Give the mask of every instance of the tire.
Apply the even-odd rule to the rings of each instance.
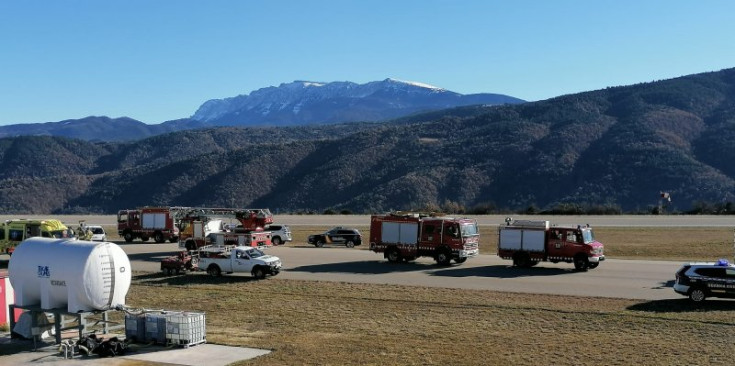
[[[466,262],[467,258],[468,257],[464,257],[460,258],[457,258],[455,259],[456,263],[460,264]]]
[[[594,269],[598,267],[599,266],[599,262],[591,262],[588,264],[588,268],[590,269]]]
[[[211,276],[216,277],[221,276],[221,270],[217,265],[213,264],[207,268],[207,273]]]
[[[574,258],[574,266],[576,270],[581,271],[586,271],[589,267],[589,262],[587,257],[583,255],[579,255]]]
[[[171,276],[173,274],[173,270],[170,268],[166,268],[164,271],[165,274],[169,276]]]
[[[165,241],[165,239],[162,233],[160,232],[156,232],[153,237],[155,242],[158,243],[164,243]]]
[[[692,302],[699,303],[703,302],[706,298],[707,294],[703,288],[696,287],[698,288],[693,288],[689,293],[689,298]]]
[[[539,264],[540,262],[541,261],[536,261],[532,260],[531,262],[530,260],[529,267],[533,267]]]
[[[315,246],[320,248],[324,246],[324,244],[325,244],[323,240],[318,240],[315,244]]]
[[[446,249],[443,249],[439,250],[435,257],[437,264],[444,266],[450,265],[451,263],[452,258],[450,252]]]
[[[355,245],[353,241],[349,240],[348,239],[345,243],[346,247],[349,248],[354,248]]]
[[[187,251],[191,251],[196,250],[196,243],[192,240],[187,240],[185,244],[185,247]]]
[[[252,274],[254,278],[259,279],[263,279],[266,277],[266,273],[265,272],[260,266],[256,266],[252,271]]]
[[[272,244],[275,245],[282,245],[283,243],[283,242],[280,237],[277,236],[272,238]]]
[[[397,263],[401,261],[402,259],[401,255],[398,249],[394,248],[390,248],[386,254],[386,257],[390,263]]]
[[[175,274],[178,275],[182,274],[181,273],[181,269],[180,268],[176,268],[175,270]]]
[[[528,253],[524,252],[518,252],[514,254],[513,259],[513,265],[520,268],[527,268],[531,267],[532,262]]]
[[[127,231],[129,232],[125,232],[123,235],[125,242],[129,243],[133,242],[134,238],[132,232]]]

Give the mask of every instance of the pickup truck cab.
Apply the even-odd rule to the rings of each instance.
[[[229,273],[240,272],[251,273],[254,278],[262,279],[269,275],[275,276],[280,272],[282,265],[281,261],[278,257],[266,254],[258,248],[246,246],[238,246],[228,250],[213,251],[205,250],[200,250],[198,264],[199,270],[206,270],[209,275],[214,276],[220,276],[224,273]]]

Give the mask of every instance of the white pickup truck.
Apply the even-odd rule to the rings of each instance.
[[[240,246],[232,248],[228,251],[217,251],[199,250],[198,270],[206,270],[208,274],[215,276],[219,276],[223,273],[244,272],[250,272],[254,278],[263,279],[269,274],[274,276],[280,272],[282,265],[281,261],[278,257],[266,254],[257,248],[246,246]]]

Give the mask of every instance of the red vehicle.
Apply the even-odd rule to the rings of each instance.
[[[589,225],[572,227],[550,226],[548,221],[514,220],[507,218],[506,225],[499,228],[498,256],[504,259],[512,259],[515,267],[533,267],[541,261],[549,261],[553,263],[564,262],[573,263],[577,270],[595,269],[600,262],[605,260],[603,244],[595,240],[593,232]]]
[[[161,261],[161,269],[163,273],[168,275],[177,274],[183,273],[187,271],[193,271],[197,270],[198,258],[190,254],[186,251],[181,251],[176,255],[165,258]]]
[[[175,221],[175,212],[167,207],[145,207],[140,209],[130,210],[120,210],[117,215],[118,229],[118,234],[128,243],[138,238],[145,242],[152,237],[156,243],[162,243],[168,240],[172,243],[178,241],[179,231]]]
[[[192,251],[207,245],[226,246],[272,246],[270,232],[263,230],[265,226],[273,222],[273,217],[269,209],[202,208],[189,208],[184,211],[180,211],[180,219],[179,223],[181,228],[179,243],[179,248]],[[226,221],[237,221],[238,224],[234,226]]]
[[[453,259],[458,263],[463,263],[468,258],[479,254],[479,232],[475,219],[445,217],[428,214],[407,212],[397,212],[383,215],[375,215],[371,216],[370,239],[370,250],[382,254],[391,262],[410,261],[422,256],[434,258],[441,265],[449,265]]]

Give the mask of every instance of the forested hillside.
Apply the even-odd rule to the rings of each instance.
[[[669,191],[673,200],[669,209],[688,210],[701,202],[735,202],[735,68],[722,71],[564,96],[538,102],[496,107],[463,107],[381,123],[289,128],[231,128],[175,132],[127,144],[91,143],[60,138],[26,137],[0,139],[0,205],[3,213],[111,212],[124,208],[147,205],[190,205],[267,207],[278,211],[327,211],[376,212],[394,209],[440,208],[458,212],[478,207],[517,210],[568,207],[601,207],[644,212],[657,204],[659,191]]]

